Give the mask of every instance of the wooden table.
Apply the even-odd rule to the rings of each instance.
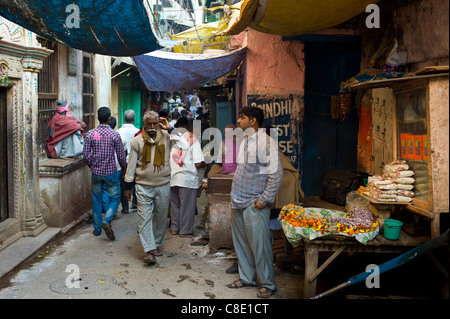
[[[402,231],[398,240],[395,241],[386,239],[380,234],[365,245],[359,242],[354,237],[338,236],[332,236],[332,235],[314,239],[315,240],[303,239],[305,258],[305,271],[303,293],[303,298],[310,298],[316,295],[317,276],[343,252],[362,252],[366,253],[370,252],[379,253],[404,253],[409,248],[418,246],[427,240],[424,236],[419,239],[414,238]],[[319,252],[334,252],[323,264],[318,267]]]
[[[384,220],[390,218],[390,215],[395,205],[396,206],[405,206],[409,204],[408,202],[389,202],[379,201],[363,194],[357,193],[360,196],[369,201],[370,205],[369,204],[369,209],[378,222],[379,222],[380,228],[384,228]]]
[[[363,194],[356,193],[370,202],[369,209],[380,224],[380,228],[384,228],[384,220],[390,218],[391,211],[396,207],[403,207],[412,212],[428,218],[431,220],[431,238],[434,239],[440,235],[440,213],[434,213],[427,211],[415,206],[410,202],[384,202],[376,200],[370,197]]]

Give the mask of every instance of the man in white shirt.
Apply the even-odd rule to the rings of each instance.
[[[131,141],[139,130],[139,129],[134,126],[135,118],[135,112],[131,109],[125,111],[124,116],[125,123],[117,131],[120,135],[127,155],[126,160],[128,164],[128,161],[131,147],[130,144]],[[129,214],[129,205],[128,201],[124,195],[124,179],[122,174],[120,184],[121,188],[121,192],[120,197],[122,205],[122,214]],[[133,190],[132,207],[137,207],[137,202],[134,185]]]
[[[169,123],[172,128],[175,128],[175,125],[178,120],[180,117],[180,113],[178,111],[174,111],[171,116],[172,118],[172,119]]]
[[[195,216],[197,209],[197,197],[199,184],[198,168],[206,166],[201,148],[200,141],[192,133],[193,124],[192,120],[181,118],[177,123],[176,128],[178,133],[182,135],[189,145],[187,150],[172,149],[170,158],[171,176],[170,187],[171,219],[171,234],[183,237],[195,237],[193,229]]]

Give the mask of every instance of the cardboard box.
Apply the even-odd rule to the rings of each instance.
[[[429,158],[429,149],[428,136],[426,135],[422,135],[422,142],[423,156],[423,160],[428,160]]]
[[[422,135],[413,135],[414,145],[414,152],[413,159],[418,160],[422,160],[423,158],[423,156]]]
[[[407,159],[414,159],[414,135],[410,134],[407,134]]]
[[[404,159],[408,159],[408,148],[407,150],[408,136],[411,134],[406,133],[402,133],[400,134],[401,150],[401,157]]]

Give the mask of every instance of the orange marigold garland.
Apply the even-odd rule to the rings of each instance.
[[[298,205],[288,204],[281,209],[278,219],[284,221],[293,227],[314,230],[316,233],[316,237],[324,235],[337,234],[342,234],[350,236],[367,233],[372,233],[369,239],[365,238],[363,240],[365,244],[369,240],[375,237],[379,230],[378,223],[373,217],[370,211],[364,207],[356,207],[347,213],[314,208],[304,208]],[[307,231],[302,231],[307,235],[311,233]]]

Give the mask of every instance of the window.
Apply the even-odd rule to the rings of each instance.
[[[86,132],[94,127],[95,120],[94,111],[94,84],[93,63],[93,59],[92,55],[88,53],[84,53],[83,56],[83,121],[87,126],[85,130]]]
[[[58,97],[58,58],[57,49],[58,47],[56,42],[51,41],[38,37],[37,41],[44,47],[55,51],[47,57],[43,62],[43,66],[41,70],[38,74],[38,129],[39,133],[38,140],[38,151],[41,156],[45,156],[47,129],[48,123],[55,113],[56,109],[56,101]]]
[[[414,187],[415,197],[420,198],[428,199],[429,195],[428,163],[429,155],[428,141],[427,122],[427,111],[426,88],[419,88],[417,89],[401,92],[396,95],[397,115],[397,138],[399,142],[397,144],[397,154],[399,154],[401,159],[405,159],[411,170],[413,170],[415,180]]]

